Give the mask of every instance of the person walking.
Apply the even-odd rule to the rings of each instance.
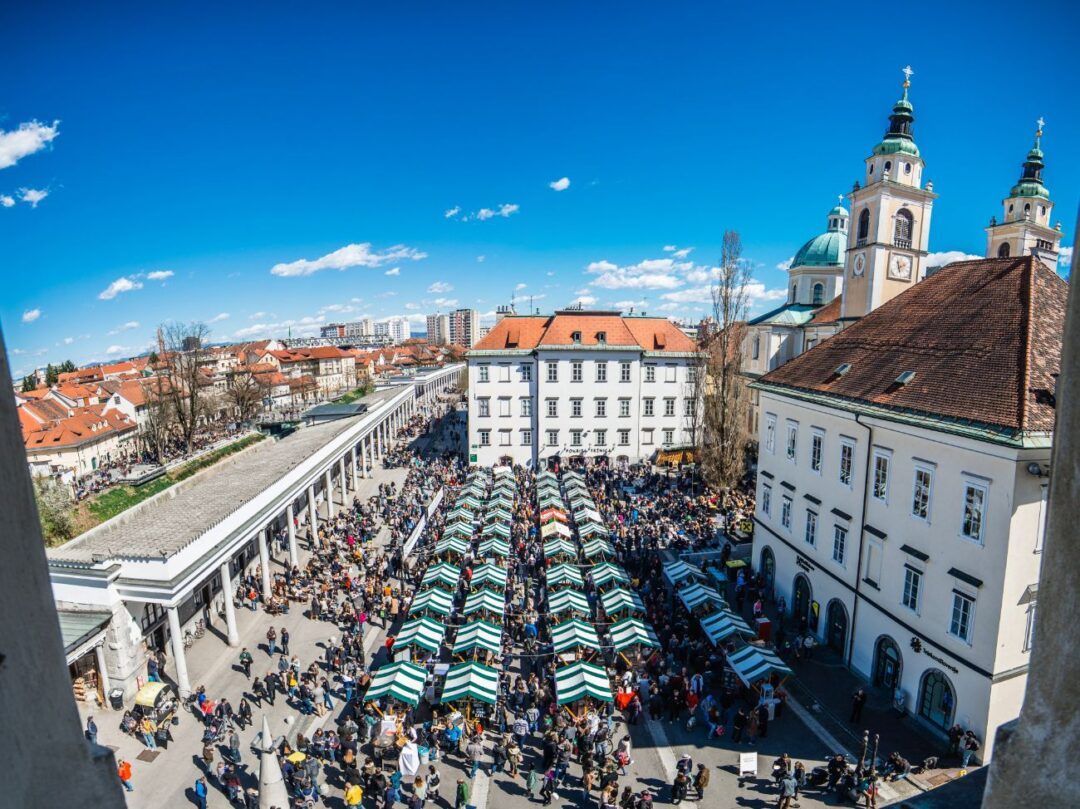
[[[860,723],[863,709],[867,700],[867,696],[866,692],[863,688],[859,688],[852,697],[852,706],[850,718],[850,723]]]
[[[195,780],[193,791],[197,809],[207,809],[207,802],[208,788],[205,778],[201,777]]]
[[[795,809],[798,805],[795,801],[795,797],[797,790],[797,783],[793,774],[788,773],[779,781],[779,794],[778,809]]]
[[[282,653],[289,656],[289,645],[290,635],[287,629],[283,626],[280,630],[279,635]]]
[[[474,779],[480,767],[480,760],[483,753],[483,747],[479,736],[474,736],[466,748],[466,754],[470,764],[470,773],[469,778]]]
[[[440,790],[441,778],[437,769],[434,765],[429,765],[428,772],[425,778],[425,782],[428,798],[436,801],[440,801]]]
[[[747,723],[747,715],[741,706],[736,713],[733,720],[733,728],[732,741],[735,743],[740,743],[744,729]]]
[[[245,646],[239,656],[239,663],[243,671],[246,678],[251,679],[251,668],[253,661],[253,657]]]
[[[93,716],[91,715],[87,717],[86,726],[86,738],[93,744],[97,744],[98,727],[97,726]]]
[[[277,633],[274,627],[272,626],[267,630],[266,637],[269,657],[274,657],[277,648],[276,644],[277,640]]]
[[[980,745],[973,731],[968,729],[965,734],[962,746],[961,755],[963,769],[967,769],[971,758],[979,749]]]
[[[133,793],[134,789],[131,783],[132,771],[131,764],[125,759],[120,759],[118,763],[118,775],[125,790]]]
[[[471,794],[469,786],[464,779],[458,777],[455,794],[455,809],[464,809],[468,804]]]
[[[702,801],[704,798],[705,791],[709,783],[710,777],[710,772],[705,764],[698,764],[697,772],[694,778],[694,786],[697,792],[698,801]]]

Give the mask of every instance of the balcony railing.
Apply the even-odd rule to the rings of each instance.
[[[894,246],[905,249],[910,249],[912,244],[911,240],[910,238],[894,237]]]

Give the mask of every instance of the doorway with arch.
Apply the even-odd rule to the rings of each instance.
[[[952,724],[955,711],[955,691],[947,676],[938,669],[927,669],[922,678],[918,703],[918,715],[931,724],[943,730],[947,730]]]
[[[798,628],[802,631],[804,618],[809,623],[809,613],[812,600],[812,589],[808,579],[804,574],[798,573],[794,580],[792,600],[792,614],[797,623]]]
[[[826,641],[828,646],[841,655],[845,655],[848,626],[848,617],[846,607],[839,599],[832,599],[828,605],[826,613]]]
[[[898,644],[890,636],[884,635],[877,640],[875,645],[874,664],[872,682],[874,686],[886,689],[891,693],[898,689],[901,678],[903,661]]]
[[[766,546],[762,548],[760,559],[760,569],[765,585],[766,592],[772,592],[775,584],[775,570],[776,566],[774,554],[770,547]]]

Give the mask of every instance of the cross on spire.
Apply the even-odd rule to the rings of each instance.
[[[1044,119],[1040,116],[1037,120],[1037,125],[1038,131],[1040,135],[1045,124]]]
[[[910,65],[908,65],[900,71],[905,75],[905,85],[910,84],[910,79],[914,72]]]

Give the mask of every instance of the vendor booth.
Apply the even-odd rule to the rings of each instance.
[[[463,614],[467,616],[475,615],[482,618],[493,621],[501,621],[505,610],[505,595],[501,592],[494,591],[487,587],[483,587],[467,596],[463,610]]]
[[[422,579],[421,586],[425,588],[436,584],[444,586],[452,592],[456,591],[462,572],[459,567],[446,563],[438,563],[431,566],[426,570]]]
[[[556,562],[573,562],[577,560],[577,549],[571,542],[565,539],[560,538],[549,540],[543,544],[544,559]]]
[[[611,625],[609,632],[612,645],[616,651],[624,656],[628,663],[635,663],[641,660],[645,649],[657,649],[661,648],[660,642],[651,626],[638,618],[626,618]]]
[[[583,651],[596,652],[600,651],[600,642],[595,627],[579,619],[572,619],[565,622],[551,627],[550,632],[554,652],[559,655],[570,652],[579,654]]]
[[[689,579],[695,581],[704,581],[706,577],[704,572],[700,568],[686,563],[680,560],[664,563],[663,568],[664,576],[671,585],[677,587],[685,581]]]
[[[586,617],[591,615],[591,610],[584,594],[578,590],[570,589],[563,589],[548,594],[548,613],[553,621],[559,616],[569,615],[575,617],[579,616]]]
[[[418,591],[414,597],[408,611],[408,616],[425,616],[430,617],[435,616],[445,618],[453,612],[453,600],[451,595],[441,588],[435,587],[430,589]]]
[[[555,673],[556,701],[559,706],[571,706],[590,700],[613,702],[610,681],[605,668],[585,661],[577,661],[557,669]]]
[[[480,559],[498,558],[505,559],[509,557],[510,553],[510,547],[507,541],[495,537],[491,537],[481,541],[478,546],[477,554]]]
[[[605,614],[612,619],[645,613],[645,607],[640,597],[636,592],[618,586],[604,592],[600,597],[600,602]]]
[[[490,653],[498,656],[502,650],[502,631],[501,627],[493,623],[481,620],[475,620],[460,627],[457,632],[452,649],[453,654],[461,656],[471,655],[475,657],[478,652]]]
[[[718,645],[729,637],[737,634],[750,638],[755,637],[757,633],[738,615],[727,610],[720,610],[701,619],[700,624],[703,631],[713,645]]]
[[[575,587],[581,590],[584,586],[584,580],[578,566],[567,564],[558,564],[553,566],[547,571],[546,578],[546,583],[549,590],[552,590],[563,587]]]
[[[426,617],[421,617],[405,622],[395,637],[392,649],[395,655],[403,651],[409,653],[411,660],[415,650],[424,660],[429,656],[438,656],[444,639],[446,628],[444,624]]]
[[[507,577],[507,573],[506,569],[497,565],[489,563],[483,563],[474,568],[472,576],[469,582],[470,588],[475,589],[483,585],[487,584],[500,591],[504,591],[506,586]]]
[[[693,614],[701,616],[717,610],[726,608],[726,603],[721,595],[715,590],[708,586],[695,582],[685,586],[677,591],[678,597],[686,609]]]
[[[628,585],[630,582],[629,578],[625,571],[619,566],[610,562],[603,562],[593,567],[590,572],[590,576],[596,588],[602,591],[607,588],[617,585]]]

